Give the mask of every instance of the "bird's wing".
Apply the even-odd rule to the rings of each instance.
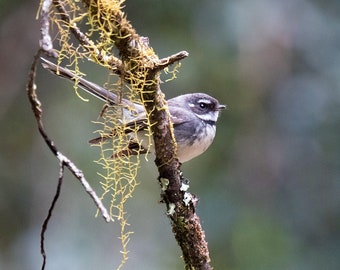
[[[194,141],[196,137],[195,136],[197,127],[193,122],[193,117],[189,111],[183,108],[171,106],[169,106],[169,110],[171,115],[171,119],[173,124],[174,129],[174,133],[176,140],[177,143],[190,143]]]

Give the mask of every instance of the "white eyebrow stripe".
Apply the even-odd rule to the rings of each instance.
[[[208,99],[200,99],[199,98],[198,103],[201,103],[212,104],[212,101]]]

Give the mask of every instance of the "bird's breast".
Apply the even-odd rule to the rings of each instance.
[[[215,136],[216,130],[216,126],[207,124],[196,128],[197,129],[189,139],[177,142],[177,154],[179,161],[183,163],[192,159],[204,153],[211,144]]]

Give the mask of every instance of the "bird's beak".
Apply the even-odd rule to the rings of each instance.
[[[220,104],[217,108],[218,111],[220,111],[227,108],[227,105],[224,105]]]

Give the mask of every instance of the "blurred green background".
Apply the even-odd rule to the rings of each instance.
[[[161,85],[168,98],[183,93],[202,91],[211,94],[230,107],[221,116],[215,141],[205,154],[183,165],[184,175],[191,180],[190,191],[200,198],[198,209],[209,245],[212,264],[215,269],[248,270],[296,269],[301,270],[340,270],[340,1],[303,0],[157,1],[126,1],[126,11],[130,20],[141,35],[149,37],[151,44],[161,58],[186,49],[191,55],[184,60],[177,80]],[[0,70],[0,118],[1,124],[0,163],[0,269],[40,269],[41,261],[39,242],[40,229],[57,185],[58,163],[39,135],[26,95],[25,87],[30,61],[38,46],[39,24],[35,19],[39,1],[0,0]],[[115,269],[119,262],[118,223],[106,224],[100,217],[95,218],[96,209],[82,187],[70,174],[66,173],[61,195],[46,235],[47,269]],[[96,127],[91,121],[97,120],[102,104],[91,97],[89,102],[82,102],[74,93],[71,85],[40,69],[38,75],[38,92],[43,103],[45,127],[59,148],[82,169],[93,186],[100,192],[97,164],[92,163],[98,156],[98,149],[91,147],[87,143]],[[140,184],[128,205],[130,227],[134,233],[129,244],[129,260],[123,269],[183,269],[180,253],[171,231],[164,206],[158,203],[160,194],[155,166],[152,162],[143,162],[139,177]],[[90,80],[104,82],[107,75],[93,72],[91,65],[86,71]]]

